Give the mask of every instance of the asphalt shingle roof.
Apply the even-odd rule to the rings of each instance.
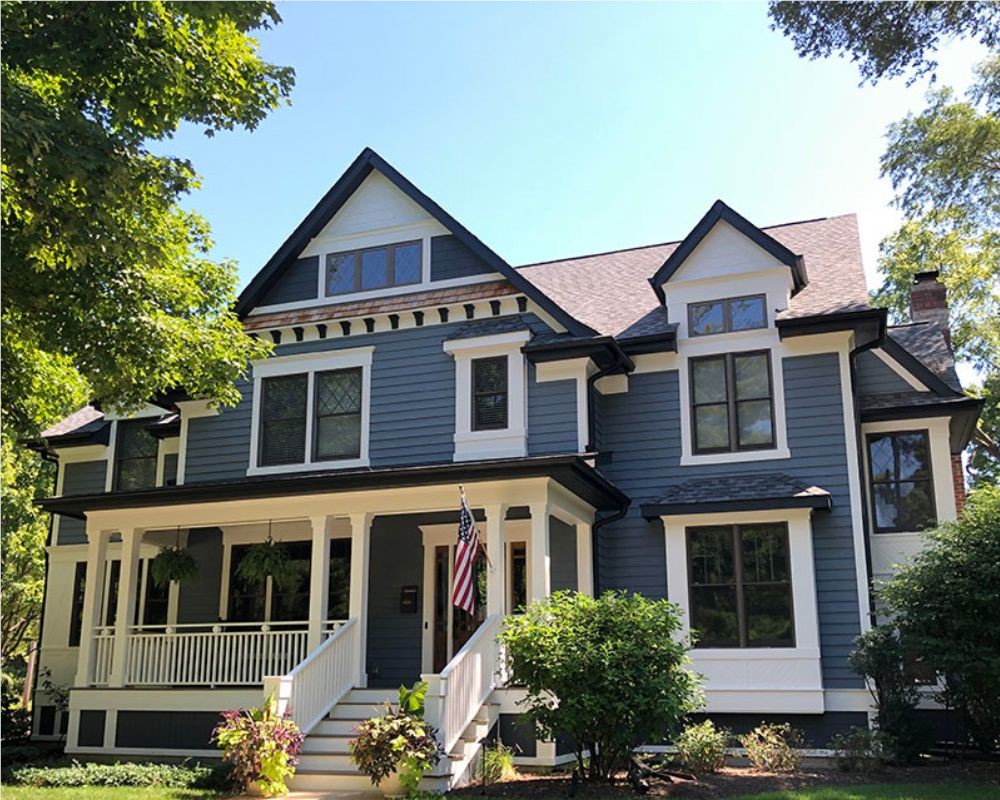
[[[671,242],[518,267],[519,271],[575,317],[602,334],[626,337],[659,332],[666,323],[666,317],[648,280],[681,242]],[[855,214],[769,227],[762,230],[804,259],[809,284],[792,298],[789,309],[779,315],[783,318],[869,309]]]
[[[749,502],[774,501],[774,507],[800,505],[816,507],[830,507],[830,494],[824,489],[811,485],[782,473],[772,472],[747,475],[732,475],[695,478],[667,487],[663,496],[649,504],[644,504],[644,513],[657,514],[663,511],[665,507],[673,507],[679,510],[688,506],[723,507]]]
[[[955,391],[962,392],[962,387],[955,369],[954,356],[942,330],[934,324],[924,322],[890,327],[887,332],[894,341],[922,362],[951,388]]]

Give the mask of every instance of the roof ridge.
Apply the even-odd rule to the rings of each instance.
[[[680,244],[684,240],[680,239],[608,250],[560,258],[549,259],[518,265],[513,268],[518,270],[545,265],[575,261],[641,250]],[[760,231],[768,231],[786,227],[827,221],[856,216],[855,212],[839,215],[817,217],[764,226],[759,227]]]

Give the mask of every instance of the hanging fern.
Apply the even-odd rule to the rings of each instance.
[[[264,582],[269,575],[283,588],[295,588],[300,578],[300,572],[294,561],[290,559],[286,546],[281,542],[276,542],[270,539],[266,541],[252,545],[239,563],[236,573],[239,578],[248,582]]]
[[[185,549],[179,546],[161,548],[159,552],[150,565],[150,574],[155,584],[160,588],[165,588],[172,580],[181,583],[190,581],[196,578],[198,574],[198,566],[192,555]]]

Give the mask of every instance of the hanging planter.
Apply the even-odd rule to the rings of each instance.
[[[236,575],[242,580],[253,583],[263,583],[269,576],[283,588],[295,586],[300,576],[297,566],[289,556],[286,546],[281,542],[273,541],[269,524],[268,536],[264,542],[252,545],[237,566]]]
[[[157,587],[165,588],[173,581],[184,583],[194,580],[198,574],[198,567],[196,561],[188,551],[177,544],[175,546],[162,548],[150,564],[150,576]]]

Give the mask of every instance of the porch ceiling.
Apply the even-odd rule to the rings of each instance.
[[[233,480],[130,491],[56,497],[41,500],[37,503],[46,511],[84,519],[89,511],[196,504],[200,503],[427,486],[513,479],[548,477],[599,511],[617,511],[629,498],[579,454],[475,461],[396,468],[357,469],[242,478]]]

